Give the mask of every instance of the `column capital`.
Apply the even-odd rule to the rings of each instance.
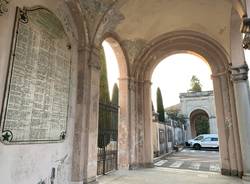
[[[242,45],[244,49],[246,49],[250,50],[250,33],[246,33],[243,39],[243,40],[242,44],[244,45]]]
[[[141,81],[133,79],[135,78],[131,78],[127,77],[129,78],[119,78],[120,82],[121,81],[127,80],[129,83],[129,89],[134,90],[135,90],[136,87],[134,86],[138,85],[143,86],[149,84],[151,87],[152,83],[150,80],[143,80]]]
[[[217,74],[212,74],[211,77],[211,79],[213,79],[217,78],[221,76],[224,76],[228,74],[228,70],[225,71],[216,73]]]
[[[244,18],[243,16],[243,20],[241,26],[241,33],[250,33],[250,18],[249,18],[245,16]]]
[[[152,84],[151,80],[145,80],[143,81],[145,85],[146,84],[152,85]]]
[[[79,45],[78,48],[78,52],[90,52],[91,50],[91,48],[87,45]]]
[[[120,81],[128,81],[133,80],[133,78],[127,77],[121,77],[117,79]]]
[[[4,13],[8,12],[8,9],[7,4],[9,4],[9,0],[0,0],[0,15],[1,17]]]
[[[245,64],[235,67],[231,66],[230,70],[231,72],[231,80],[234,82],[239,82],[248,80],[248,73],[249,69],[247,64],[245,62]]]
[[[90,46],[90,56],[88,64],[90,68],[91,67],[95,69],[100,70],[101,67],[100,62],[100,48],[92,46],[91,48]]]
[[[246,49],[250,50],[250,18],[246,17],[244,17],[242,23],[241,28],[241,32],[244,33],[245,33],[245,35],[243,39],[242,45],[244,49]]]

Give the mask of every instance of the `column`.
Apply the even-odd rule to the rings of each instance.
[[[209,119],[210,133],[213,134],[218,134],[218,130],[217,126],[216,117],[214,116],[210,116]]]
[[[250,96],[249,92],[248,73],[248,68],[247,64],[243,64],[243,65],[231,68],[232,72],[232,79],[234,87],[235,98],[237,117],[238,117],[239,129],[240,140],[241,148],[243,163],[243,179],[250,181],[250,138],[249,140],[250,132]]]
[[[231,59],[232,63],[231,72],[231,77],[233,82],[233,86],[235,99],[236,112],[238,123],[240,141],[243,167],[243,179],[250,181],[250,143],[249,139],[250,131],[250,99],[248,77],[248,67],[245,61],[244,52],[242,46],[246,49],[250,49],[249,44],[250,46],[250,40],[249,31],[250,25],[249,19],[245,17],[243,18],[238,15],[236,11],[232,11],[231,24]],[[245,33],[245,37],[242,44],[242,33]],[[241,32],[239,31],[241,27]]]
[[[221,173],[224,175],[230,175],[231,173],[230,161],[229,150],[229,130],[227,125],[226,124],[226,118],[225,111],[224,109],[226,104],[225,103],[224,97],[223,97],[225,89],[225,86],[222,85],[224,76],[214,76],[213,79],[214,93],[216,109],[217,121],[219,140],[220,153],[221,163]]]
[[[150,92],[151,92],[151,81],[137,81],[131,80],[130,89],[130,93],[131,97],[130,102],[130,131],[129,135],[130,139],[130,169],[135,169],[145,167],[153,167],[153,153],[152,130],[152,115],[151,96]]]
[[[142,103],[144,107],[144,129],[144,160],[143,158],[144,163],[144,167],[153,167],[153,151],[152,132],[152,111],[151,92],[151,81],[144,81],[143,86],[143,103]]]
[[[191,129],[190,118],[188,118],[187,121],[187,131],[186,129],[187,133],[187,141],[193,138],[192,135]]]
[[[136,132],[137,134],[136,127],[137,123],[136,121],[138,112],[137,111],[137,107],[136,99],[137,101],[136,94],[136,84],[134,80],[135,79],[129,79],[128,82],[129,82],[128,84],[129,102],[129,169],[132,170],[137,168],[138,166],[138,161],[137,156],[138,158],[137,150],[137,146],[138,146],[136,137],[137,139]]]
[[[87,86],[88,92],[86,89],[86,97],[85,99],[87,107],[88,105],[87,112],[86,120],[87,126],[88,136],[86,139],[86,145],[81,145],[86,148],[87,148],[88,151],[86,157],[87,155],[87,164],[85,172],[86,172],[86,176],[84,180],[85,183],[88,183],[92,182],[96,180],[97,170],[97,155],[98,151],[97,147],[98,135],[98,129],[99,107],[99,95],[100,87],[99,83],[100,79],[100,58],[99,53],[100,55],[100,50],[96,48],[92,48],[90,59],[88,63],[88,65],[89,73],[85,72],[88,74],[89,78],[88,79]]]
[[[75,129],[73,150],[72,173],[72,184],[84,184],[91,183],[96,181],[97,167],[97,149],[98,127],[99,98],[99,73],[100,69],[99,64],[99,49],[86,49],[84,48],[79,51],[78,71],[77,94],[77,100]]]
[[[129,138],[131,134],[130,131],[129,111],[129,79],[127,78],[120,78],[119,81],[119,112],[118,131],[118,168],[121,169],[128,169],[129,167],[129,142]]]

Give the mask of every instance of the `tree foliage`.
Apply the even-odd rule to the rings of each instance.
[[[210,132],[209,127],[209,121],[208,117],[204,116],[205,115],[202,115],[198,116],[195,120],[195,127],[197,136],[201,134],[208,134]]]
[[[180,114],[180,110],[178,109],[171,109],[166,111],[168,117],[173,120],[177,122],[177,126],[181,128],[182,128],[182,125],[186,126],[186,121],[187,117],[181,113]]]
[[[201,92],[202,90],[202,86],[199,79],[194,75],[193,75],[191,79],[191,89],[188,91],[195,92]]]
[[[157,91],[157,112],[159,115],[159,121],[161,122],[165,122],[165,116],[164,112],[165,113],[164,109],[162,96],[160,88],[158,86]]]

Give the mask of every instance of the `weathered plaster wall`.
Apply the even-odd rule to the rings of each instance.
[[[71,168],[72,150],[74,130],[75,108],[76,78],[76,64],[77,58],[76,45],[72,44],[72,66],[70,90],[70,101],[66,140],[60,143],[40,144],[12,145],[5,145],[0,142],[0,173],[1,183],[8,184],[36,184],[44,180],[46,184],[49,183],[52,171],[52,168],[55,168],[55,178],[54,182],[58,184],[65,184],[70,183],[71,175]],[[12,0],[8,6],[9,11],[2,16],[0,16],[0,24],[1,26],[0,33],[0,104],[2,108],[2,103],[4,92],[5,79],[8,65],[11,43],[15,12],[16,6],[22,7],[25,6],[30,7],[39,5],[49,9],[51,11],[61,20],[63,25],[70,40],[73,43],[75,33],[72,26],[73,20],[69,25],[70,15],[63,1],[57,0],[21,0]]]

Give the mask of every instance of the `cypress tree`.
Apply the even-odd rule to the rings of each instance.
[[[113,87],[112,98],[112,104],[117,105],[119,104],[119,89],[117,84],[115,83]]]
[[[119,104],[119,89],[117,84],[115,83],[113,87],[112,98],[112,104],[116,106],[120,105]],[[113,113],[112,118],[112,127],[116,130],[118,130],[118,113]],[[113,138],[113,139],[117,139],[115,138],[117,137]]]
[[[105,110],[107,108],[101,106],[99,109],[99,119],[98,128],[99,132],[98,139],[98,147],[102,148],[109,144],[110,140],[110,135],[106,134],[108,133],[104,133],[105,131],[107,132],[110,128],[111,130],[112,123],[111,114],[110,112]],[[103,48],[100,53],[100,83],[99,88],[100,86],[100,92],[99,101],[103,104],[110,104],[110,99],[108,85],[107,72],[105,56]]]
[[[108,84],[107,74],[107,70],[104,51],[105,50],[101,49],[100,58],[100,68],[101,66],[100,71],[100,94],[99,101],[103,103],[110,103],[110,98]]]
[[[159,115],[159,121],[161,122],[165,122],[165,118],[164,109],[162,96],[160,88],[158,86],[157,91],[157,111]]]

